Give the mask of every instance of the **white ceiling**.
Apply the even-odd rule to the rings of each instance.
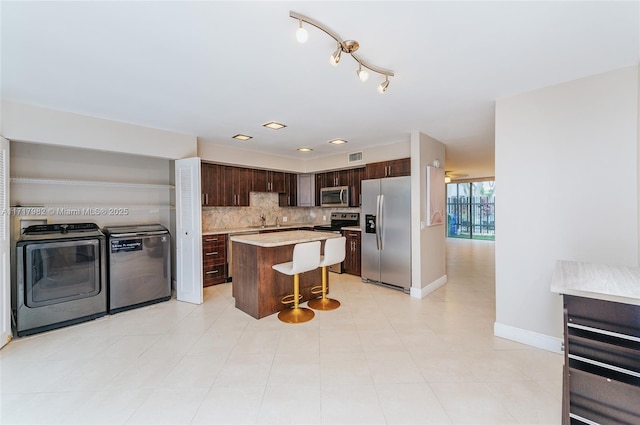
[[[494,175],[494,105],[496,99],[638,63],[640,11],[638,1],[566,2],[402,1],[356,2],[222,2],[1,2],[2,97],[10,100],[195,135],[204,142],[303,159],[357,151],[370,147],[408,140],[411,130],[419,130],[447,144],[446,170],[473,178]],[[360,42],[359,57],[373,65],[395,71],[386,94],[380,95],[375,88],[383,78],[372,73],[366,84],[356,78],[357,63],[345,54],[337,68],[330,66],[327,59],[336,46],[332,38],[308,25],[309,42],[299,45],[294,38],[298,22],[288,16],[291,9],[319,21],[344,38]],[[260,126],[271,119],[289,125],[277,132]],[[239,132],[254,136],[250,142],[239,142],[230,138]],[[326,141],[342,137],[350,143],[335,147]],[[305,154],[295,151],[301,145],[315,149]]]

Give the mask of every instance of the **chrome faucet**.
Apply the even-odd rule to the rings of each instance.
[[[264,214],[260,216],[261,222],[262,222],[262,226],[263,228],[265,227],[266,219],[264,215]]]

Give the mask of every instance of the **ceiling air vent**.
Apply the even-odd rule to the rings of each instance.
[[[363,159],[363,153],[361,152],[353,152],[355,153],[350,153],[348,156],[348,161],[349,163],[353,162],[362,161]]]

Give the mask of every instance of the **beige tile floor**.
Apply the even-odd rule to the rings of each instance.
[[[339,310],[317,313],[314,320],[304,325],[281,324],[275,315],[257,321],[234,307],[230,283],[205,289],[205,303],[199,306],[172,301],[13,341],[0,351],[0,423],[5,424],[424,424],[560,424],[562,356],[494,337],[492,331],[495,315],[493,242],[453,240],[447,241],[448,283],[423,300],[386,288],[361,282],[358,277],[331,274],[331,296],[343,302]]]

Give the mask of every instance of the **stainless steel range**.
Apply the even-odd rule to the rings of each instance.
[[[314,226],[314,231],[323,231],[341,233],[344,227],[359,226],[360,224],[360,214],[358,213],[333,212],[330,217],[331,219],[330,224],[326,225],[318,225]],[[328,267],[328,270],[335,273],[342,273],[342,262]]]

